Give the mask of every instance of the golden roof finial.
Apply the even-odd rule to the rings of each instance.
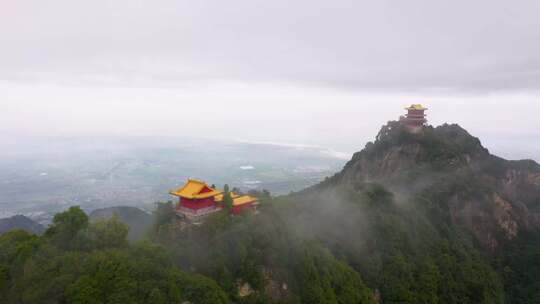
[[[411,106],[404,108],[407,110],[427,110],[427,108],[426,108],[421,104],[412,104]]]

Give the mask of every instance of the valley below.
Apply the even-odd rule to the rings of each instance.
[[[268,189],[272,194],[279,195],[299,190],[317,183],[341,169],[349,155],[310,145],[295,145],[283,143],[238,141],[224,142],[214,140],[133,138],[97,138],[92,140],[67,139],[32,143],[13,157],[0,159],[0,218],[22,214],[45,225],[49,224],[54,214],[72,205],[79,205],[88,212],[100,208],[115,206],[135,206],[145,210],[153,210],[155,201],[165,201],[173,199],[168,193],[170,189],[177,187],[191,177],[197,177],[221,186],[226,183],[246,191]]]

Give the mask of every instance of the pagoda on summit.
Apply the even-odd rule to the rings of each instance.
[[[422,128],[427,121],[425,111],[428,109],[420,104],[413,104],[410,106],[404,109],[408,111],[406,115],[400,117],[400,121],[411,131],[416,133],[422,130]]]

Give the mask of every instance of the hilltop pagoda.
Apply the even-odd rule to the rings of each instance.
[[[425,111],[429,110],[420,104],[414,104],[404,109],[407,110],[407,114],[404,116],[400,116],[400,120],[410,131],[414,132],[418,132],[422,130],[422,128],[427,121]]]
[[[191,220],[196,220],[224,209],[223,200],[224,196],[224,192],[216,189],[210,186],[203,181],[193,179],[189,179],[184,186],[176,190],[170,191],[171,195],[179,197],[179,201],[175,208],[177,213]],[[255,209],[259,203],[257,198],[247,195],[240,195],[230,191],[230,193],[233,203],[231,213],[237,215],[248,209]]]

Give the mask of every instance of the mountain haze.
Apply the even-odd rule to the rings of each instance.
[[[232,217],[226,212],[217,212],[205,218],[202,224],[192,224],[177,216],[173,202],[157,202],[151,225],[145,212],[127,207],[115,207],[94,211],[89,217],[77,206],[55,216],[52,224],[41,238],[18,230],[0,236],[0,275],[0,299],[8,303],[32,303],[44,298],[57,302],[82,303],[86,301],[148,303],[274,303],[317,303],[340,304],[375,303],[393,304],[404,303],[486,303],[537,303],[540,299],[538,284],[540,280],[540,166],[532,160],[509,161],[490,154],[480,141],[458,125],[425,126],[414,132],[400,122],[392,121],[382,127],[375,140],[353,156],[340,172],[309,188],[287,195],[272,197],[258,192],[261,204],[259,210]],[[145,242],[128,244],[129,230],[148,237]]]

